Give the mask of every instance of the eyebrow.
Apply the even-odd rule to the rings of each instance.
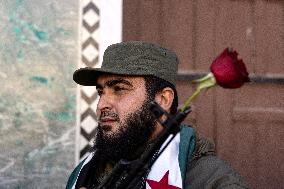
[[[112,87],[118,84],[123,84],[127,85],[131,87],[133,87],[133,85],[131,84],[132,83],[124,79],[120,78],[116,79],[115,79],[107,81],[104,85],[104,86],[111,87]],[[99,84],[97,84],[96,88],[98,89],[103,88],[103,86]]]

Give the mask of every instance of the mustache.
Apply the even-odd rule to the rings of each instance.
[[[114,119],[118,121],[119,119],[118,113],[117,115],[115,112],[107,111],[102,111],[99,117],[99,121],[105,118],[110,118]]]

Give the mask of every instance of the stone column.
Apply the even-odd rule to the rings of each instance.
[[[108,45],[121,41],[122,13],[122,0],[82,0],[80,3],[80,12],[79,39],[80,50],[79,54],[80,59],[78,65],[79,68],[84,67],[100,67],[101,65],[103,52]],[[77,99],[77,115],[76,138],[76,162],[88,155],[89,150],[92,145],[96,133],[97,123],[97,118],[95,113],[98,100],[98,96],[95,87],[78,86]]]

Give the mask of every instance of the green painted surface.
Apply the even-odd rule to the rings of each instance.
[[[48,79],[44,77],[40,76],[34,76],[30,78],[31,81],[40,82],[38,83],[47,84],[48,83]]]
[[[63,188],[74,165],[74,154],[76,94],[76,86],[72,80],[72,73],[76,67],[78,18],[78,1],[60,0],[5,0],[1,1],[0,12],[0,80],[1,84],[0,99],[0,184],[1,189],[38,189]]]

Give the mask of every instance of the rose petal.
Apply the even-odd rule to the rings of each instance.
[[[212,72],[216,80],[217,84],[225,88],[237,88],[241,87],[244,83],[250,81],[249,79],[247,70],[245,65],[242,59],[238,60],[238,53],[235,51],[229,51],[229,48],[226,48],[212,63],[210,67],[211,72]]]

